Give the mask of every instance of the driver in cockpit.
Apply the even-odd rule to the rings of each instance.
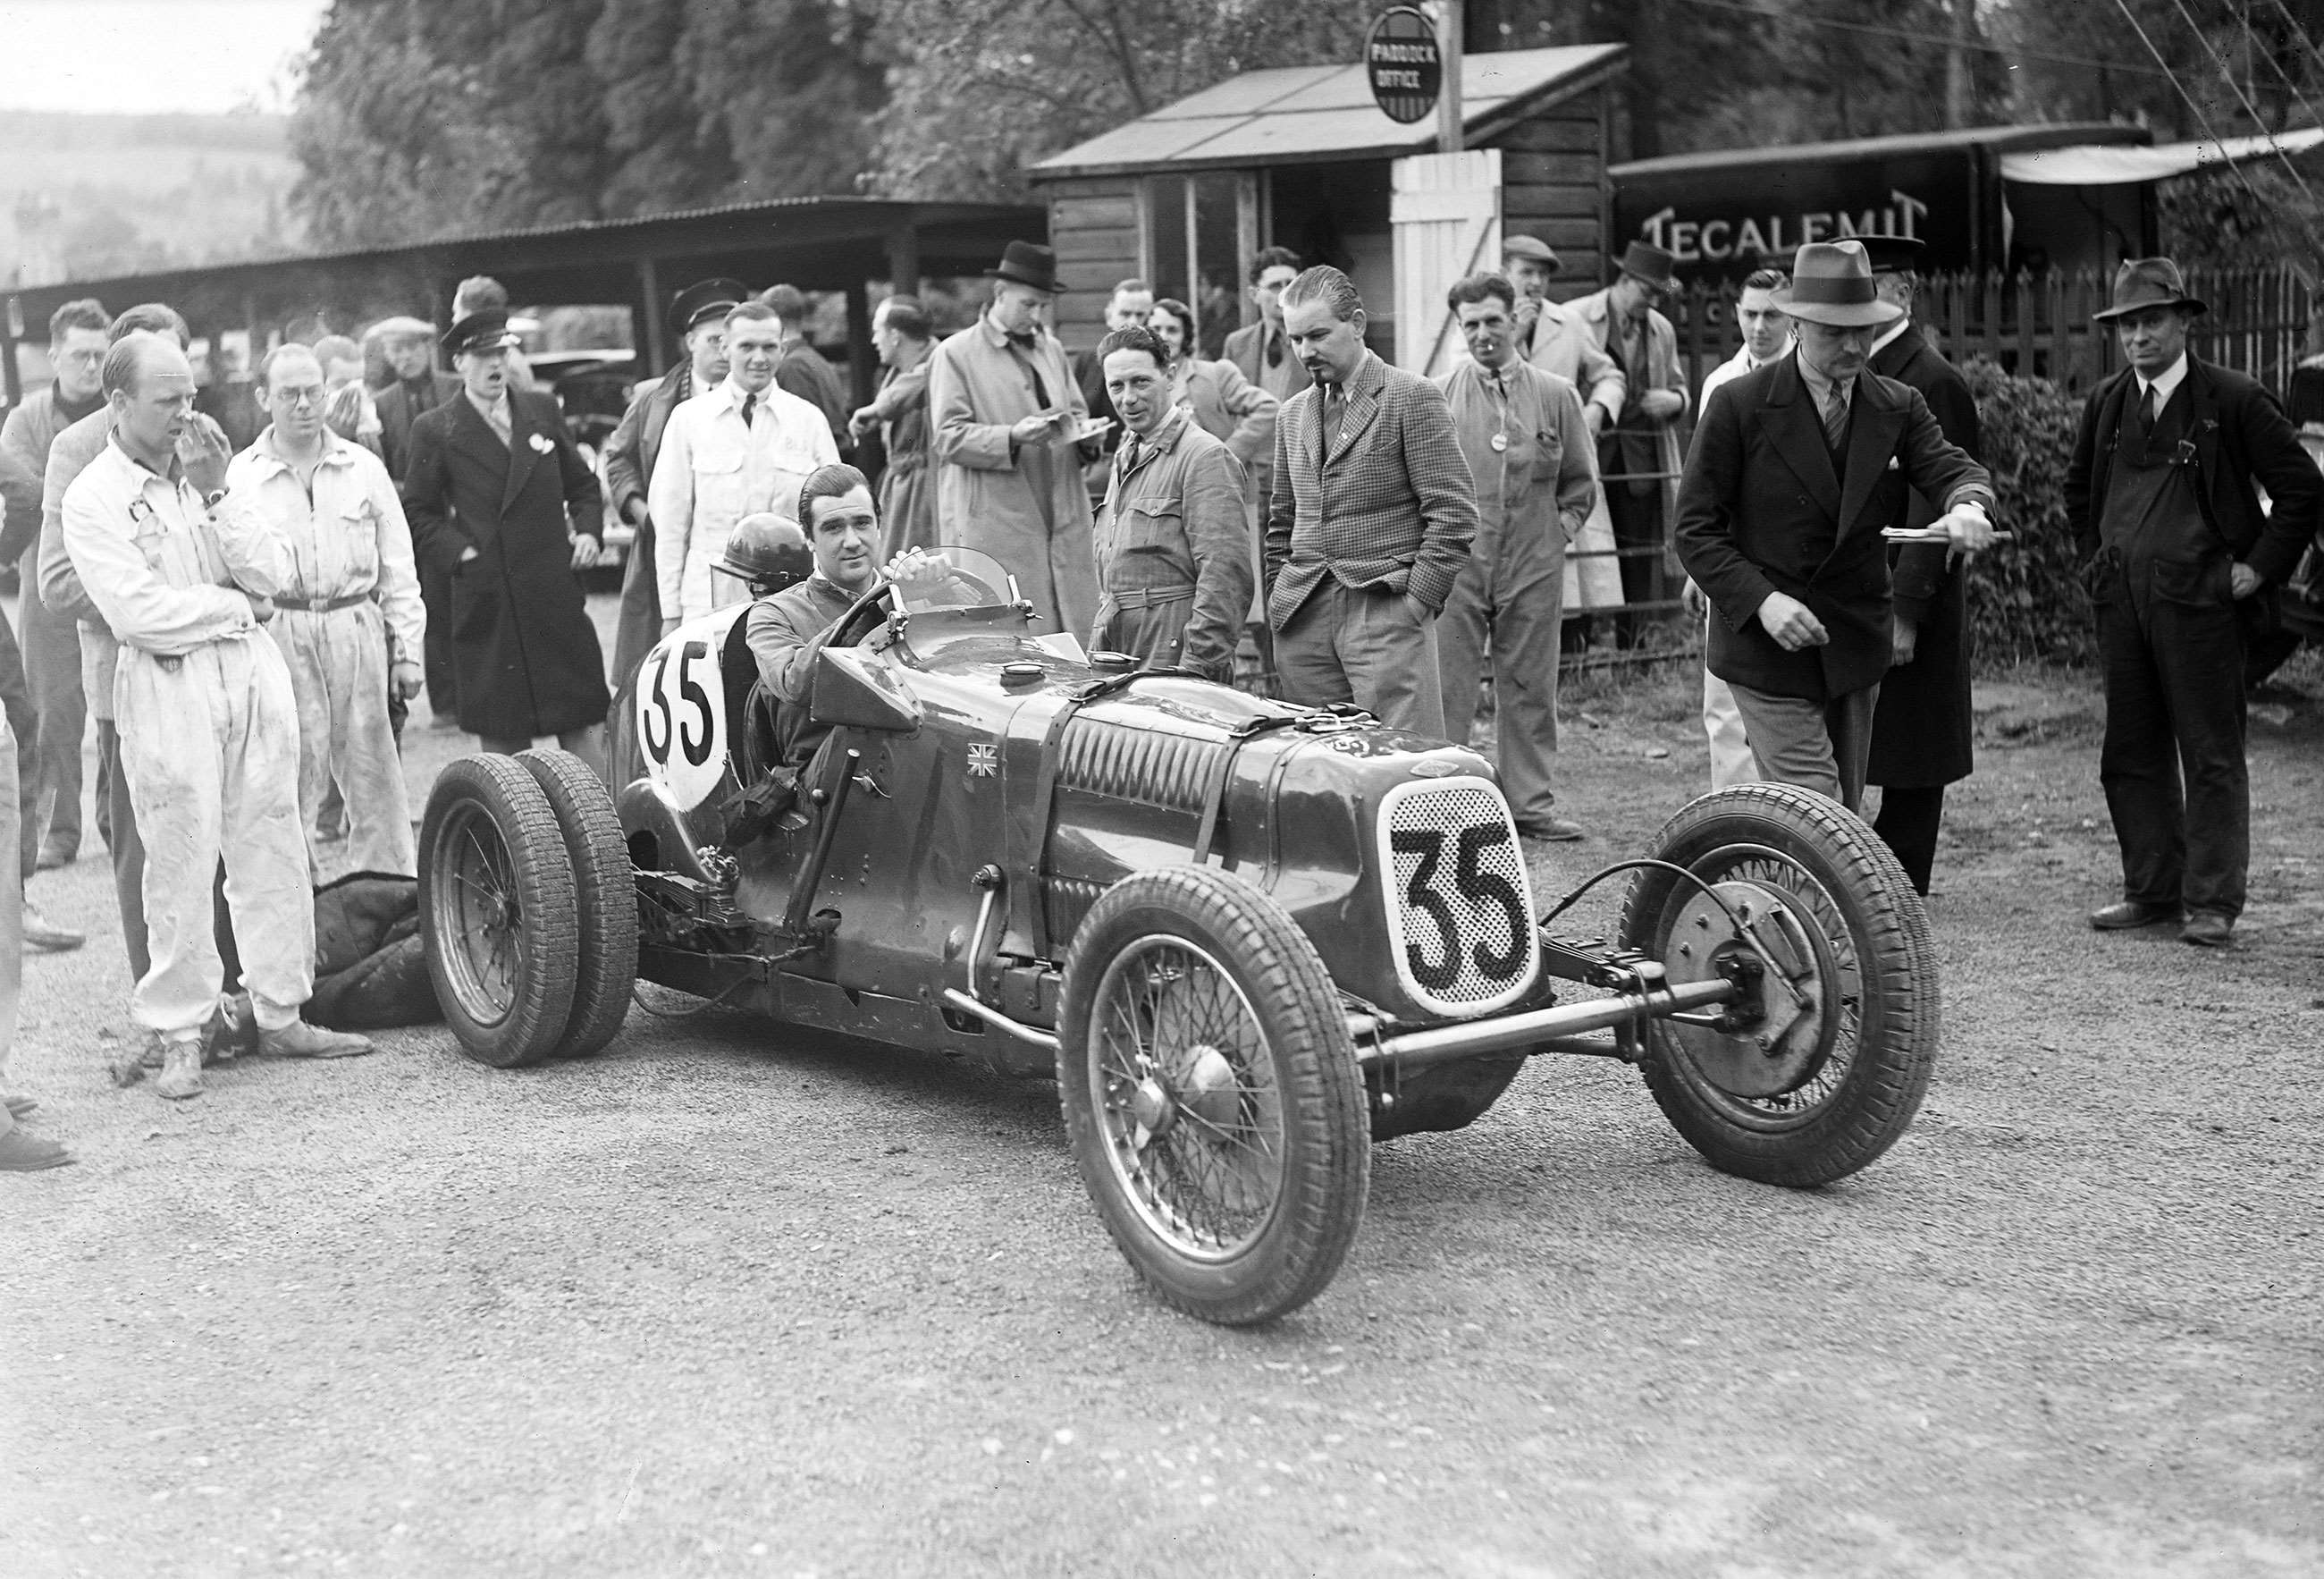
[[[744,635],[766,688],[779,701],[779,733],[783,762],[796,769],[807,763],[829,731],[809,721],[807,711],[816,654],[837,634],[840,623],[857,600],[876,583],[881,571],[875,556],[881,531],[868,480],[852,465],[822,466],[807,478],[799,494],[797,532],[803,529],[814,568],[806,579],[752,603]],[[891,577],[907,577],[924,562],[941,568],[944,561],[908,549],[888,566]]]

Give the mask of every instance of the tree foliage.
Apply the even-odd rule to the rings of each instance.
[[[1974,560],[1971,606],[1978,660],[1988,665],[2042,659],[2086,660],[2092,651],[2093,628],[2089,601],[2079,579],[2079,560],[2067,516],[2063,486],[2080,418],[2080,402],[2047,379],[2013,376],[1980,356],[1960,365],[1978,404],[1980,459],[1994,476],[1997,514],[2013,534]]]

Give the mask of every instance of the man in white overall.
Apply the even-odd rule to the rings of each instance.
[[[202,1092],[200,1035],[220,1006],[211,891],[223,857],[226,895],[263,1052],[291,1057],[344,1057],[370,1051],[367,1040],[308,1027],[299,1011],[312,992],[315,938],[312,893],[297,799],[299,728],[288,669],[261,624],[292,571],[290,552],[254,500],[227,498],[225,445],[199,429],[182,466],[176,447],[189,428],[195,383],[186,356],[165,340],[141,333],[115,345],[104,362],[103,388],[115,420],[111,439],[64,496],[63,534],[78,576],[123,650],[114,689],[124,771],[147,854],[143,889],[152,965],[133,993],[134,1017],[163,1040],[161,1094],[179,1100]]]

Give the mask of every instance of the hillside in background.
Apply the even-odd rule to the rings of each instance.
[[[0,283],[35,284],[64,278],[90,278],[181,264],[249,259],[299,250],[300,234],[285,199],[298,171],[286,149],[282,118],[247,114],[131,115],[0,111]]]

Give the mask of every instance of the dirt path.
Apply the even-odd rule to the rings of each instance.
[[[2317,1268],[2324,1158],[2324,716],[2309,701],[2255,734],[2258,845],[2245,947],[2222,958],[2157,937],[2098,938],[2079,920],[2114,878],[2085,697],[2039,688],[2006,694],[1988,723],[2018,733],[1956,799],[1931,914],[1943,956],[1947,1034],[1937,1088],[1913,1134],[1866,1175],[1812,1195],[1742,1186],[1701,1166],[1621,1067],[1541,1063],[1471,1131],[1380,1148],[1366,1231],[1333,1290],[1272,1332],[1219,1333],[1142,1298],[1081,1195],[1047,1085],[1010,1084],[930,1058],[781,1039],[738,1014],[632,1024],[603,1058],[513,1076],[473,1067],[429,1030],[351,1066],[238,1067],[186,1107],[105,1085],[104,1056],[128,1027],[101,855],[39,882],[50,908],[100,935],[82,956],[32,961],[18,1079],[42,1095],[80,1167],[7,1184],[0,1234],[0,1574],[628,1574],[2296,1575],[2324,1572]],[[1680,683],[1577,696],[1565,799],[1598,833],[1560,873],[1635,852],[1702,774]],[[411,767],[425,775],[453,740],[421,733]]]

